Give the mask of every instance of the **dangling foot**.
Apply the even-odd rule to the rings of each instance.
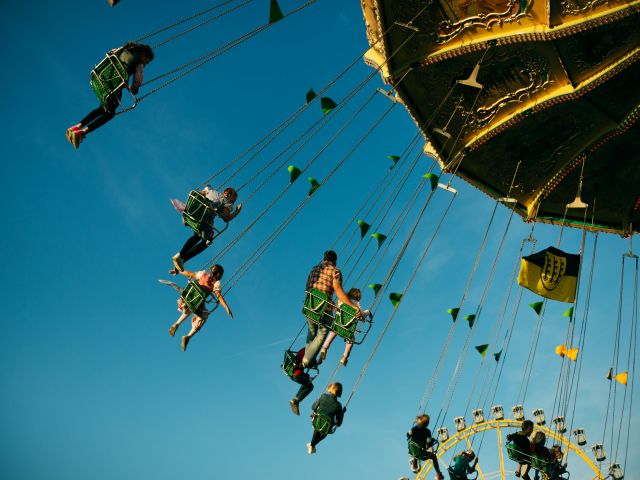
[[[178,272],[182,272],[184,269],[184,262],[179,252],[172,257],[172,260],[174,265],[174,269]]]
[[[320,361],[324,361],[326,358],[327,352],[327,348],[322,348],[320,352]]]
[[[76,136],[78,132],[82,132],[81,131],[77,124],[73,126],[69,127],[66,132],[66,137],[69,142],[73,147],[77,149],[79,145],[80,141],[77,140]]]
[[[315,447],[310,443],[308,443],[307,446],[307,451],[310,455],[315,453],[316,451]]]
[[[340,362],[343,366],[347,366],[348,360],[348,358],[343,356],[340,361]]]
[[[191,337],[187,336],[183,336],[182,338],[181,347],[183,352],[185,352],[187,348],[187,346],[189,342]]]
[[[420,469],[419,467],[419,463],[417,458],[411,458],[409,462],[410,464],[410,468],[413,473],[418,473]]]
[[[295,415],[299,416],[299,402],[298,400],[294,398],[295,399],[291,399],[289,403],[292,411]]]
[[[86,133],[83,129],[76,127],[71,127],[74,129],[73,132],[72,138],[74,147],[77,149],[84,139],[86,135]]]
[[[169,328],[169,332],[170,336],[174,336],[176,331],[178,327],[178,325],[174,324]]]
[[[444,477],[441,472],[436,472],[435,479],[436,480],[444,480]]]

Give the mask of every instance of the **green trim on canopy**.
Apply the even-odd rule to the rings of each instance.
[[[371,225],[367,223],[362,220],[357,220],[357,222],[360,228],[361,238],[363,238],[371,227]]]
[[[308,193],[308,196],[311,196],[321,185],[316,179],[312,177],[308,177],[307,179],[310,183],[311,185],[310,189]]]
[[[290,174],[290,184],[291,184],[302,174],[301,170],[297,167],[293,165],[289,165],[291,166],[288,166],[288,171]]]
[[[313,89],[314,88],[310,88],[306,94],[306,103],[309,104],[312,100],[316,98],[317,95]]]
[[[454,323],[457,319],[457,317],[460,309],[458,308],[449,308],[447,311],[452,317]]]
[[[378,250],[384,242],[386,240],[387,236],[383,234],[377,232],[370,235],[377,240],[378,244]]]
[[[481,345],[475,346],[475,349],[480,353],[482,357],[485,357],[488,350],[489,345],[488,344],[485,344]]]
[[[271,24],[275,23],[280,20],[284,18],[284,16],[277,1],[278,0],[271,0],[270,5],[269,22],[267,23]]]
[[[572,305],[570,308],[566,310],[563,314],[563,317],[569,317],[569,320],[572,321],[573,314],[574,308]]]
[[[466,315],[464,318],[464,320],[469,322],[469,327],[472,328],[474,324],[476,316],[475,314],[470,314],[472,315]]]
[[[389,298],[394,308],[399,304],[403,296],[402,294],[396,293],[390,293]]]
[[[386,157],[393,161],[393,163],[389,168],[389,170],[392,170],[395,166],[401,157],[396,155],[389,155]]]
[[[321,108],[324,114],[327,114],[337,107],[337,105],[331,98],[327,97],[321,97]]]
[[[432,173],[427,173],[422,177],[429,180],[430,182],[432,192],[433,191],[437,188],[438,182],[440,177]]]
[[[370,288],[374,291],[374,295],[377,296],[379,292],[383,285],[381,284],[374,283],[368,285],[368,288]]]
[[[536,302],[528,305],[535,311],[537,315],[540,315],[542,310],[543,302]]]
[[[501,356],[502,350],[499,351],[493,354],[494,358],[496,362],[499,362]]]

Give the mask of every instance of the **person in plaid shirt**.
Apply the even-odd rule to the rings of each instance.
[[[355,308],[360,316],[360,310],[348,297],[342,286],[342,272],[336,267],[337,257],[336,252],[329,250],[324,253],[323,261],[312,268],[307,280],[306,289],[315,288],[327,294],[331,303],[332,299],[334,291],[337,296],[339,301]],[[332,311],[327,309],[320,325],[308,319],[307,318],[308,328],[307,341],[305,349],[305,354],[302,361],[302,365],[306,367],[315,359],[322,346],[328,331],[328,327],[332,320]]]

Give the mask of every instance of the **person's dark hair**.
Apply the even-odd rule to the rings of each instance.
[[[336,252],[332,250],[327,250],[324,254],[323,258],[324,260],[334,264],[335,265],[337,261],[337,256]]]
[[[522,427],[521,425],[522,430],[525,430],[529,428],[533,428],[534,425],[532,421],[530,420],[524,420],[522,423]]]
[[[150,63],[154,58],[154,54],[152,49],[149,45],[143,44],[136,42],[128,42],[122,47],[135,55],[142,55],[146,56],[149,60]]]
[[[217,264],[214,264],[210,269],[210,274],[215,276],[215,275],[219,273],[220,275],[220,277],[221,279],[224,273],[224,269],[221,265]]]

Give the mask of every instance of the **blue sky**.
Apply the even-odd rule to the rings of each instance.
[[[88,84],[89,70],[108,50],[204,8],[200,1],[123,0],[114,10],[99,0],[1,4],[0,25],[4,34],[2,60],[13,68],[0,79],[5,96],[2,112],[4,218],[3,334],[0,339],[3,389],[1,469],[9,479],[218,478],[233,475],[267,478],[395,478],[408,473],[404,433],[411,424],[452,323],[445,310],[459,304],[494,203],[459,180],[451,180],[459,193],[349,406],[344,426],[310,457],[304,449],[312,433],[307,415],[312,401],[320,393],[340,355],[341,342],[336,342],[299,419],[290,413],[288,402],[298,388],[279,370],[282,354],[304,322],[300,312],[307,272],[336,241],[353,216],[390,167],[386,155],[401,154],[417,131],[401,105],[397,105],[226,296],[236,319],[215,312],[184,354],[166,331],[177,316],[174,291],[158,283],[188,234],[167,199],[181,198],[297,110],[310,87],[318,91],[368,48],[359,2],[321,0],[149,98],[92,135],[74,152],[63,132],[97,104]],[[611,362],[618,305],[621,254],[629,249],[629,240],[600,234],[575,424],[586,427],[590,445],[602,438],[609,385],[604,378]],[[225,282],[307,195],[307,174],[321,180],[343,159],[390,103],[378,94],[353,123],[220,262],[226,267]],[[266,21],[269,2],[261,0],[158,50],[146,74],[149,79],[204,53]],[[389,248],[377,253],[372,242],[360,244],[364,260],[354,268],[343,263],[354,243],[337,242],[348,288],[367,261],[380,263],[371,280],[382,280],[391,266],[429,193],[424,187],[414,205],[409,200],[432,161],[422,155],[397,201],[378,204],[374,210],[386,213],[378,229],[387,232],[406,206],[411,208]],[[566,333],[563,304],[549,304],[525,403],[525,411],[541,406],[551,413],[560,359],[552,351]],[[449,381],[469,329],[459,323],[429,404],[431,416],[448,409],[444,424],[453,430],[453,419],[479,400],[470,391],[481,357],[470,350],[450,405],[445,405]],[[523,238],[531,227],[514,217],[471,344],[489,343]],[[496,400],[509,410],[517,396],[536,318],[526,305],[537,298],[525,291]],[[388,289],[402,292],[446,207],[449,193],[437,191]],[[255,195],[214,246],[188,265],[194,269],[204,264],[252,221],[289,180],[284,168]],[[500,206],[463,309],[465,315],[477,309],[510,212]],[[287,164],[305,165],[382,82],[377,77]],[[338,373],[347,397],[392,311],[386,299],[376,312],[376,324],[365,344],[355,348],[348,367]],[[242,184],[321,116],[317,104],[238,175]],[[337,100],[372,72],[361,60],[327,94]],[[628,350],[631,275],[627,269],[621,356]],[[540,248],[557,243],[560,228],[538,224],[534,230]],[[496,470],[497,448],[487,439],[479,453],[487,471]],[[560,248],[577,252],[581,231],[565,229]],[[625,469],[630,480],[640,465],[632,457]],[[631,446],[639,442],[637,419],[632,418]],[[588,235],[585,265],[589,267],[594,235]],[[572,456],[574,478],[587,478]],[[241,203],[260,180],[240,191]],[[299,2],[280,0],[285,12]],[[415,152],[396,169],[401,176]],[[623,392],[618,388],[618,423]],[[373,300],[366,290],[363,305]]]

